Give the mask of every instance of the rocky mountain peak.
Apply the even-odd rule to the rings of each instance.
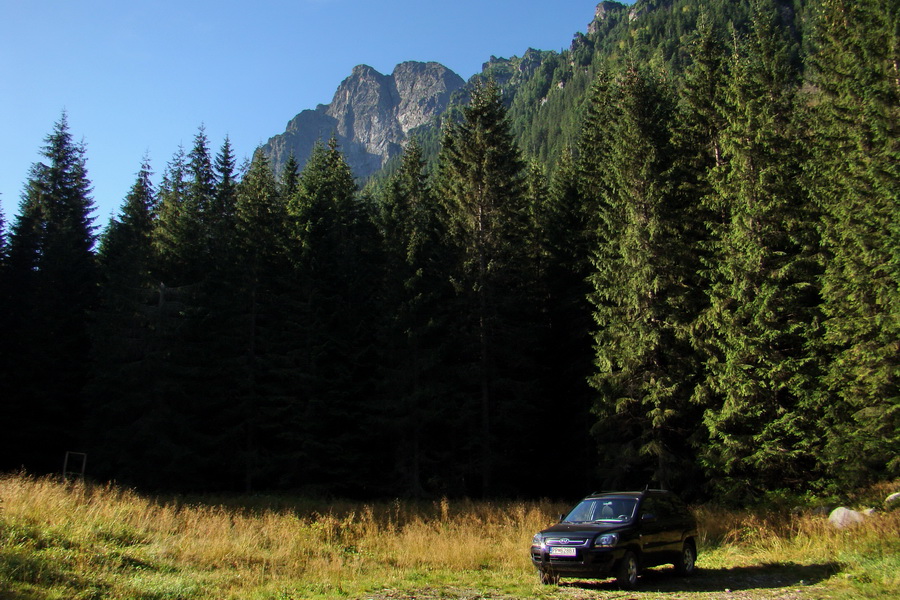
[[[384,75],[368,65],[358,65],[338,87],[330,104],[301,112],[288,123],[285,132],[270,138],[264,148],[277,174],[292,152],[301,165],[305,164],[316,142],[326,141],[334,134],[356,177],[365,178],[376,172],[391,158],[399,154],[411,131],[445,111],[454,92],[465,85],[463,79],[442,65],[432,62],[405,62],[396,66],[391,75]]]
[[[594,20],[588,25],[588,33],[596,33],[597,29],[597,23],[601,23],[609,17],[611,13],[619,11],[625,8],[625,6],[618,2],[605,0],[599,3],[596,8]]]

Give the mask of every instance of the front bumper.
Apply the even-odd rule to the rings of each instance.
[[[577,576],[591,578],[602,578],[608,576],[612,571],[617,560],[621,559],[625,552],[622,548],[579,548],[575,556],[569,557],[550,556],[548,547],[532,546],[531,551],[531,559],[534,566],[540,570],[566,576]]]

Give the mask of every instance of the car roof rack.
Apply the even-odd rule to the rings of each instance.
[[[594,491],[589,494],[588,497],[611,494],[645,494],[649,492],[669,492],[669,490],[660,488],[651,488],[648,483],[642,490],[604,490]]]

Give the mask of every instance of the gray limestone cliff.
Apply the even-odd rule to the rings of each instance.
[[[406,62],[396,66],[391,75],[383,75],[369,66],[359,64],[339,86],[330,104],[301,112],[288,123],[285,132],[270,138],[263,148],[277,174],[292,153],[299,164],[304,166],[317,140],[326,143],[334,134],[355,177],[366,178],[378,171],[389,159],[401,153],[411,131],[443,113],[449,106],[451,95],[465,85],[462,78],[438,63]]]

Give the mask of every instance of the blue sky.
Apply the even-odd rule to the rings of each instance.
[[[156,181],[180,144],[188,150],[201,123],[215,152],[228,134],[239,160],[251,155],[255,147],[284,130],[286,123],[299,111],[330,102],[334,91],[356,64],[367,64],[386,74],[398,63],[409,60],[441,62],[468,80],[490,56],[521,55],[529,47],[547,50],[567,49],[575,32],[586,30],[598,0],[454,0],[446,3],[417,0],[148,0],[0,0],[0,201],[8,225],[14,220],[29,167],[38,160],[43,141],[65,109],[72,135],[86,144],[88,173],[94,187],[96,225],[104,226],[112,214],[117,213],[145,154],[150,157]]]

